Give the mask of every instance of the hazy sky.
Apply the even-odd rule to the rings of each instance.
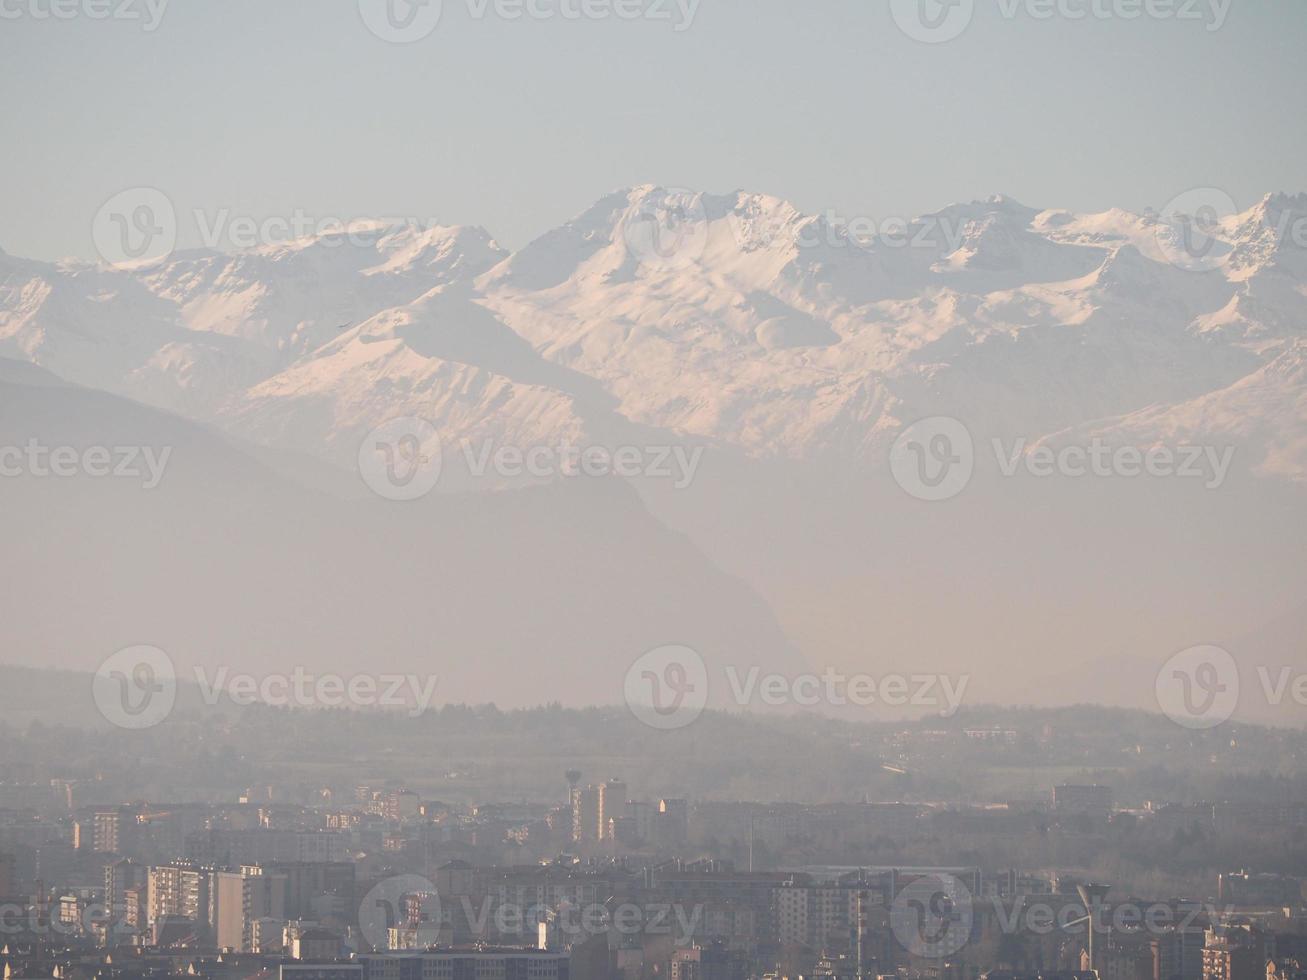
[[[668,0],[667,19],[564,19],[582,0],[534,0],[551,18],[506,19],[481,0],[444,0],[441,20],[423,40],[403,45],[382,41],[366,27],[359,0],[170,0],[153,32],[144,0],[64,0],[71,18],[49,18],[51,0],[0,0],[0,248],[38,258],[92,255],[90,225],[97,208],[118,191],[142,185],[163,189],[184,216],[198,208],[257,218],[298,213],[319,219],[382,215],[481,224],[512,248],[580,211],[613,188],[646,181],[720,192],[740,187],[788,197],[805,210],[882,218],[917,214],[955,201],[1004,192],[1033,205],[1091,209],[1160,207],[1188,187],[1218,186],[1245,207],[1269,190],[1307,190],[1307,128],[1301,124],[1307,77],[1307,5],[1300,0],[1175,0],[1147,0],[1172,15],[1130,17],[1146,0],[976,0],[973,21],[954,40],[928,45],[898,28],[888,0],[701,0],[687,28],[675,0]],[[141,14],[136,20],[92,18],[100,3]]]

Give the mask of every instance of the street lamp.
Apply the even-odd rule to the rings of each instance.
[[[1089,966],[1091,971],[1097,972],[1096,951],[1097,911],[1103,899],[1110,889],[1111,885],[1094,883],[1086,883],[1076,886],[1079,896],[1084,903],[1088,914],[1088,922],[1089,938],[1088,942]]]

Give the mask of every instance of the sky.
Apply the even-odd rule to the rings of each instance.
[[[32,258],[93,257],[92,223],[102,204],[124,190],[146,186],[163,191],[181,216],[181,245],[200,245],[203,220],[302,216],[311,223],[379,216],[480,225],[513,249],[580,212],[612,189],[646,182],[716,192],[742,188],[788,198],[803,210],[885,221],[1003,192],[1029,205],[1084,210],[1160,208],[1191,187],[1216,187],[1246,208],[1271,190],[1307,191],[1307,134],[1301,106],[1307,86],[1307,5],[1298,0],[974,0],[943,8],[931,0],[584,0],[531,0],[535,11],[513,16],[522,0],[444,0],[432,24],[431,7],[379,10],[388,0],[170,0],[31,0],[0,0],[0,249]],[[409,13],[423,36],[399,44],[380,36]],[[920,40],[924,23],[958,36]]]

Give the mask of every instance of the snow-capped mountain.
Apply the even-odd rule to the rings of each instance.
[[[1307,417],[1307,339],[1300,338],[1243,378],[1228,387],[1173,405],[1158,405],[1086,427],[1091,438],[1097,436],[1118,445],[1145,445],[1161,442],[1171,445],[1219,444],[1239,447],[1251,444],[1264,449],[1256,464],[1261,474],[1301,482],[1307,454],[1307,430],[1302,423]]]
[[[1307,320],[1307,196],[1276,195],[1208,227],[1201,266],[1175,260],[1186,229],[1156,214],[1077,214],[1030,208],[1004,197],[950,207],[870,234],[760,194],[710,195],[645,186],[610,194],[573,220],[509,255],[479,228],[383,226],[236,253],[182,252],[144,270],[0,259],[0,356],[28,360],[70,381],[110,391],[223,427],[249,441],[349,461],[363,432],[397,415],[427,417],[448,439],[487,436],[519,444],[614,438],[637,431],[700,441],[761,458],[832,458],[876,466],[903,425],[928,415],[955,415],[980,435],[1035,438],[1083,426],[1148,443],[1170,436],[1246,438],[1266,473],[1296,481],[1307,479],[1307,418],[1285,407],[1301,404],[1302,373],[1284,366],[1300,357]]]
[[[609,195],[578,217],[511,254],[480,229],[383,225],[232,254],[188,251],[136,270],[0,256],[0,445],[144,443],[178,448],[166,488],[146,496],[106,482],[2,481],[10,549],[42,574],[9,598],[23,648],[56,658],[150,638],[199,657],[211,645],[314,664],[375,648],[398,667],[454,657],[468,690],[523,704],[585,682],[585,699],[618,702],[624,668],[650,646],[680,641],[733,661],[885,671],[975,674],[969,698],[1054,703],[1086,698],[1154,708],[1154,670],[1184,646],[1253,633],[1304,600],[1302,502],[1307,469],[1307,196],[1272,195],[1242,213],[1193,224],[1171,215],[1039,210],[1003,197],[952,206],[910,221],[869,223],[808,214],[775,197],[637,188]],[[707,448],[694,483],[573,481],[490,496],[443,495],[397,509],[369,494],[353,470],[366,432],[401,415],[427,418],[448,445],[482,438],[518,448],[585,444]],[[1235,447],[1238,453],[1218,494],[1196,481],[999,479],[988,444],[1083,445],[1096,438],[1117,444]],[[887,451],[908,423],[939,414],[962,420],[976,441],[976,478],[943,508],[921,503],[888,478]],[[1038,668],[1053,651],[1096,675],[1104,655],[1133,658],[1139,677],[1116,677],[1120,691]],[[518,653],[538,641],[559,669],[557,688],[504,688]],[[442,481],[441,489],[502,488],[496,475],[479,482]],[[1299,665],[1301,649],[1280,643],[1272,654]],[[118,590],[93,603],[110,568]]]
[[[506,255],[481,229],[401,226],[338,232],[233,254],[208,251],[179,253],[163,263],[139,270],[0,260],[0,349],[4,356],[24,357],[71,381],[106,390],[198,418],[217,419],[239,402],[241,392],[313,356],[353,325],[383,310],[404,306],[441,284],[468,281]]]

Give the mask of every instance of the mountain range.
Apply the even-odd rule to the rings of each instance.
[[[6,597],[16,660],[84,666],[120,646],[157,636],[188,656],[340,662],[369,643],[398,665],[459,649],[469,699],[480,684],[506,702],[620,700],[620,679],[588,680],[662,643],[686,642],[735,662],[970,674],[982,699],[1060,704],[1081,698],[1153,708],[1151,679],[1171,652],[1201,642],[1235,642],[1303,614],[1307,425],[1307,195],[1276,194],[1202,228],[1208,240],[1195,262],[1184,217],[1114,210],[1094,215],[1027,207],[1001,195],[860,232],[858,225],[756,193],[704,194],[644,185],[607,195],[584,213],[511,254],[480,228],[383,223],[235,252],[186,251],[138,268],[0,257],[0,433],[18,444],[34,435],[78,445],[108,439],[179,446],[167,484],[153,497],[76,481],[6,480],[5,524],[22,581]],[[457,447],[562,445],[691,447],[706,454],[691,487],[639,476],[627,487],[470,473]],[[1231,448],[1235,464],[1218,489],[1180,480],[1004,477],[994,440],[1019,452],[1070,445]],[[446,451],[442,491],[408,509],[372,498],[352,470],[369,431],[406,415],[430,422]],[[976,477],[958,498],[931,504],[908,495],[890,479],[890,448],[912,422],[937,415],[960,420],[976,443]],[[1307,652],[1283,640],[1254,656],[1307,667]],[[529,655],[554,681],[501,675]]]

